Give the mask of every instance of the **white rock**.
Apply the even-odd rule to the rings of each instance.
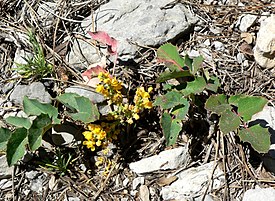
[[[251,189],[247,190],[244,194],[243,201],[274,201],[275,199],[275,189],[271,188],[254,188],[256,189]]]
[[[132,189],[135,190],[136,190],[139,185],[143,185],[145,180],[145,178],[143,177],[138,177],[134,179],[132,183]]]
[[[44,27],[42,28],[50,28],[52,26],[56,19],[54,15],[51,13],[55,13],[57,8],[58,8],[57,3],[47,2],[45,3],[41,3],[38,8],[37,11],[37,13],[41,19],[40,25]]]
[[[31,180],[37,177],[39,173],[38,171],[30,171],[25,173],[26,178],[31,179]]]
[[[134,57],[139,47],[130,43],[132,42],[147,46],[156,46],[164,43],[170,40],[173,40],[189,31],[190,27],[197,22],[197,18],[182,4],[175,4],[174,6],[164,9],[163,8],[172,1],[168,0],[138,0],[140,1],[132,0],[111,0],[99,8],[93,15],[97,16],[96,24],[99,31],[104,31],[119,41],[119,53],[121,59],[128,59]],[[82,27],[87,30],[91,30],[91,21],[92,17],[88,16],[82,24]]]
[[[166,200],[191,200],[195,197],[201,196],[203,195],[208,184],[211,180],[211,178],[212,170],[215,164],[215,162],[211,162],[204,165],[194,168],[190,168],[177,174],[178,178],[178,179],[169,186],[166,186],[162,188],[161,193],[163,199]],[[213,182],[213,189],[216,189],[223,185],[224,181],[224,175],[221,169],[217,166],[213,176],[213,178],[215,178]]]
[[[261,112],[257,113],[252,116],[251,121],[260,120],[262,120],[266,122],[267,123],[266,126],[271,127],[274,131],[275,129],[275,107],[267,105],[266,105]]]
[[[2,155],[1,157],[0,155],[0,179],[5,178],[11,177],[12,175],[13,170],[14,168],[13,166],[11,167],[8,166],[7,161],[6,155]]]
[[[236,59],[239,64],[243,63],[243,62],[245,59],[245,57],[243,53],[238,53],[236,57]]]
[[[65,198],[64,201],[80,201],[80,198],[76,197],[68,197],[68,199]]]
[[[160,170],[174,169],[184,165],[189,162],[190,156],[188,152],[188,148],[187,146],[183,146],[181,147],[164,151],[160,153],[157,155],[147,158],[141,160],[136,162],[130,163],[129,166],[131,170],[138,174],[141,174],[155,171]]]
[[[32,58],[33,56],[34,55],[30,53],[25,51],[25,50],[18,48],[17,49],[15,53],[14,59],[13,63],[14,61],[14,63],[12,67],[12,68],[16,69],[17,67],[16,63],[17,64],[27,64],[27,61],[23,58],[29,59],[27,58]]]
[[[122,181],[124,182],[122,182],[124,187],[127,187],[127,185],[129,182],[129,178],[127,177]]]
[[[2,179],[1,181],[0,179],[0,189],[3,190],[11,187],[13,183],[11,180],[6,179]]]
[[[240,31],[245,32],[247,32],[250,27],[254,24],[257,18],[257,15],[247,14],[245,15],[241,15],[238,20],[237,25],[239,25],[239,27]]]
[[[275,66],[275,22],[274,24],[275,19],[275,15],[272,15],[272,16],[262,21],[261,24],[259,31],[257,35],[256,44],[254,50],[254,56],[257,63],[261,66],[265,68],[274,68]]]
[[[62,145],[68,145],[72,143],[72,142],[76,140],[80,140],[82,136],[82,132],[76,127],[70,124],[63,124],[61,125],[57,125],[52,128],[52,134],[51,136],[54,143],[59,146]]]
[[[223,52],[225,49],[225,47],[223,43],[219,41],[214,41],[213,43],[215,50]]]
[[[43,192],[43,183],[42,179],[38,179],[40,178],[32,180],[30,184],[30,188],[31,190],[36,192],[40,194]]]

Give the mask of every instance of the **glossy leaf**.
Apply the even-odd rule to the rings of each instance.
[[[187,82],[186,88],[180,91],[185,95],[183,96],[187,96],[191,94],[198,94],[200,93],[205,89],[206,85],[205,79],[202,77],[198,77],[194,80],[195,81]]]
[[[188,101],[182,96],[182,94],[176,91],[172,91],[168,92],[164,95],[159,96],[155,99],[154,106],[160,106],[164,109],[169,109],[174,107],[178,105],[186,105]]]
[[[157,53],[158,61],[160,62],[164,62],[171,71],[181,71],[185,63],[184,60],[179,54],[176,46],[171,45],[173,44],[167,43],[158,48]]]
[[[251,120],[252,116],[257,113],[263,110],[264,106],[267,104],[268,100],[263,97],[250,96],[246,96],[246,97],[240,99],[238,103],[238,113],[242,116],[244,121],[248,121]]]
[[[32,123],[30,119],[29,118],[19,117],[14,116],[16,117],[14,117],[10,116],[5,119],[5,120],[7,123],[17,127],[20,128],[25,127],[23,128],[29,129],[31,127]]]
[[[225,134],[227,134],[232,131],[235,131],[240,125],[241,124],[240,117],[239,117],[230,110],[228,109],[226,109],[221,115],[219,123],[220,130]]]
[[[27,130],[24,128],[19,128],[12,133],[11,136],[8,141],[7,146],[6,157],[7,155],[7,162],[9,166],[16,164],[18,160],[19,160],[24,156],[25,150],[25,146],[26,146],[28,141],[27,138]]]
[[[220,83],[219,79],[217,77],[213,76],[211,76],[207,82],[206,89],[207,89],[216,93],[221,84]]]
[[[248,128],[240,130],[239,136],[242,141],[250,143],[251,145],[257,152],[262,153],[267,153],[269,150],[271,142],[270,141],[270,135],[268,131],[268,128],[264,128],[257,124]]]
[[[183,105],[179,105],[173,108],[172,113],[174,116],[175,114],[175,120],[184,120],[189,110],[189,103],[187,100],[186,103]]]
[[[216,95],[211,95],[208,99],[205,104],[205,108],[217,114],[221,115],[224,111],[228,109],[231,110],[231,106],[229,105],[227,100],[227,96],[223,94],[218,94]]]
[[[12,133],[9,129],[4,128],[0,128],[0,151],[6,150],[7,143]]]
[[[193,75],[195,75],[199,69],[199,67],[200,69],[203,63],[204,59],[202,56],[197,56],[199,57],[195,57],[193,60],[191,71]]]
[[[181,71],[171,71],[173,72],[166,71],[160,74],[156,81],[158,83],[164,82],[171,79],[175,79],[185,77],[191,76],[191,74],[189,70],[185,70]]]
[[[182,129],[180,124],[175,120],[172,120],[171,116],[167,113],[164,113],[162,116],[161,121],[161,125],[166,141],[166,146],[171,146],[169,145],[175,144],[176,141],[179,134],[181,130]]]

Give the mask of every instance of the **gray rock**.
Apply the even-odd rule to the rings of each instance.
[[[27,61],[24,59],[32,58],[33,56],[34,55],[30,53],[25,51],[25,50],[18,48],[17,49],[15,53],[14,62],[14,63],[12,67],[12,68],[16,69],[17,67],[16,63],[17,64],[27,64]]]
[[[13,102],[16,104],[22,104],[24,96],[28,96],[31,99],[36,99],[41,102],[44,103],[51,103],[51,98],[50,94],[46,91],[44,86],[42,83],[38,82],[34,82],[30,85],[19,85],[15,87],[9,98],[11,99],[9,100]]]
[[[0,179],[7,178],[11,177],[14,169],[13,165],[12,167],[10,167],[8,166],[7,161],[6,155],[2,155],[1,157],[0,155]]]
[[[72,142],[76,140],[80,140],[82,136],[82,134],[79,129],[71,125],[67,124],[63,124],[61,125],[57,125],[52,128],[52,134],[51,136],[54,143],[55,144],[59,146],[62,145],[68,145],[72,143]]]
[[[245,57],[243,53],[238,53],[236,57],[236,59],[238,63],[239,64],[243,63],[243,62],[245,59]]]
[[[26,178],[27,178],[31,180],[32,180],[37,177],[38,177],[39,173],[38,171],[30,171],[25,173]]]
[[[100,56],[97,47],[91,45],[91,44],[79,39],[75,39],[72,44],[71,50],[66,57],[66,61],[71,65],[78,69],[78,70],[87,69],[89,65],[95,63],[99,62],[101,57]]]
[[[274,23],[275,19],[275,15],[270,16],[272,17],[267,18],[261,22],[261,25],[259,31],[257,35],[256,44],[254,50],[254,56],[257,63],[261,66],[265,68],[274,68],[275,66],[275,25]]]
[[[129,164],[130,169],[136,173],[138,174],[142,174],[155,171],[160,170],[174,169],[180,167],[178,166],[183,166],[189,163],[190,156],[188,152],[188,147],[184,146],[181,147],[164,151],[157,155],[143,159],[139,161],[135,162]]]
[[[14,82],[8,82],[10,83],[5,84],[1,89],[4,94],[7,94],[14,86]]]
[[[55,12],[57,8],[57,3],[49,2],[45,2],[47,3],[41,3],[38,8],[37,10],[37,14],[38,14],[41,20],[41,21],[40,25],[44,28],[48,29],[49,28],[53,25],[56,18],[55,17],[52,13],[56,13]]]
[[[90,90],[84,88],[80,86],[73,86],[69,87],[65,89],[65,93],[75,93],[81,96],[83,96],[90,99],[92,103],[101,103],[106,100],[105,99],[104,96],[100,94]]]
[[[190,168],[181,172],[176,175],[179,178],[169,186],[163,187],[161,191],[162,198],[165,200],[192,200],[196,198],[195,200],[202,200],[202,198],[198,198],[204,194],[209,182],[212,174],[212,171],[215,166],[215,162],[211,162],[195,168]],[[224,175],[222,170],[217,166],[214,172],[213,177],[214,178],[213,185],[213,189],[216,189],[222,186],[224,182]]]
[[[138,177],[134,179],[132,185],[132,189],[135,190],[136,190],[139,185],[143,185],[145,180],[145,178],[143,177]]]
[[[238,26],[239,24],[239,27],[240,31],[245,32],[247,32],[250,27],[254,24],[257,18],[257,15],[247,14],[245,15],[241,15],[238,20],[237,25]]]
[[[274,201],[275,199],[275,189],[271,188],[254,188],[256,189],[251,189],[247,190],[244,194],[243,201]]]
[[[225,50],[225,47],[223,43],[218,41],[214,41],[213,43],[215,50],[222,52]]]
[[[133,57],[136,53],[138,49],[137,45],[132,45],[131,42],[146,46],[156,46],[177,38],[187,33],[192,25],[196,23],[197,19],[184,5],[179,3],[172,7],[164,7],[172,1],[168,0],[160,0],[156,1],[152,0],[142,0],[138,1],[134,0],[111,0],[102,6],[97,10],[94,16],[97,16],[96,25],[98,31],[104,31],[119,41],[118,50],[121,59],[128,59]],[[82,27],[87,30],[91,30],[91,17],[89,17],[82,23]]]
[[[37,179],[31,180],[30,187],[31,190],[36,192],[40,194],[43,192],[43,182],[41,178],[39,178]]]

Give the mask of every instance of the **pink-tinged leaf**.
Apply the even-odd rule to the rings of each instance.
[[[89,69],[82,73],[82,77],[85,79],[84,77],[88,77],[86,78],[90,79],[94,77],[98,76],[99,73],[102,72],[106,73],[107,71],[100,66],[98,65],[95,67],[93,67]]]
[[[117,47],[118,43],[117,40],[112,37],[109,36],[106,32],[100,31],[94,32],[88,31],[88,34],[95,40],[108,46],[108,52],[113,55],[116,55],[117,53]]]

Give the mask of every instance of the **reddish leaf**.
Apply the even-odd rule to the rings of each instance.
[[[99,76],[97,75],[101,72],[107,72],[106,70],[101,67],[102,66],[97,65],[96,67],[93,67],[89,69],[82,73],[82,77],[85,79],[84,77],[88,77],[86,78],[90,79],[94,77]]]
[[[96,32],[92,32],[88,31],[88,34],[95,40],[108,46],[108,52],[113,55],[116,55],[117,53],[117,44],[118,44],[117,40],[109,36],[106,32],[100,31]]]

